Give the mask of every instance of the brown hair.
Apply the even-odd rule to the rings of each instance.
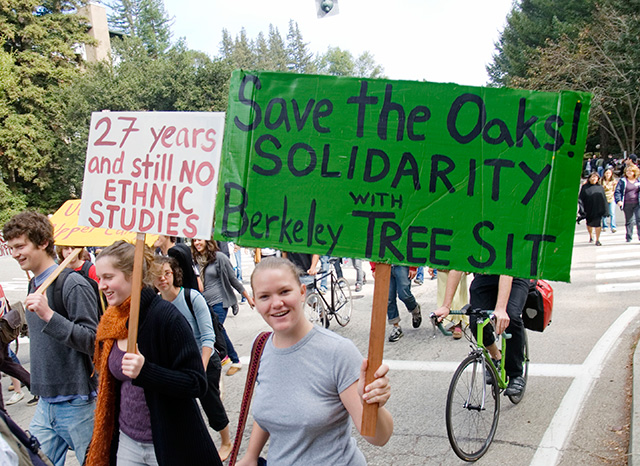
[[[205,240],[205,251],[202,253],[198,252],[194,245],[192,240],[191,246],[191,250],[193,257],[196,262],[202,266],[206,266],[216,261],[216,254],[219,250],[218,246],[216,242],[212,240]]]
[[[257,263],[251,275],[251,284],[253,289],[253,280],[255,275],[263,270],[284,269],[289,271],[299,285],[301,285],[300,278],[300,270],[297,266],[287,259],[281,257],[277,257],[268,257]]]
[[[112,259],[114,267],[124,273],[127,278],[131,277],[133,272],[135,251],[135,246],[123,240],[119,240],[102,250],[98,256],[96,262],[101,259],[109,257]],[[151,285],[153,280],[149,274],[150,266],[153,260],[153,255],[150,249],[145,245],[143,260],[143,276],[142,280],[144,284]]]
[[[173,272],[173,286],[177,287],[181,287],[183,282],[183,272],[176,259],[172,257],[166,256],[155,256],[150,270],[150,274],[154,280],[162,275],[162,269],[164,264],[168,264]]]
[[[19,237],[25,235],[30,242],[37,246],[41,246],[48,243],[45,249],[49,256],[55,259],[54,246],[54,230],[53,226],[47,217],[40,213],[30,211],[26,211],[16,215],[7,222],[3,228],[3,235],[6,242]]]

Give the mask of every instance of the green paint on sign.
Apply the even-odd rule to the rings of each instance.
[[[576,205],[591,95],[574,92],[549,93],[419,82],[357,79],[277,73],[235,71],[232,76],[217,201],[215,237],[250,247],[271,247],[286,251],[324,254],[406,265],[428,265],[438,268],[568,281],[575,225]]]

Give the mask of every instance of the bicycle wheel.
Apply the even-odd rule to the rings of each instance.
[[[446,426],[450,443],[454,451],[459,458],[470,462],[478,460],[488,449],[495,435],[499,417],[499,389],[497,381],[497,376],[481,355],[472,354],[463,360],[454,373],[448,392],[446,406]],[[493,383],[489,384],[485,383],[485,371],[488,371],[487,376]]]
[[[325,328],[329,328],[329,322],[327,310],[323,300],[317,292],[313,292],[306,297],[305,304],[305,312],[309,321],[315,325],[323,326]]]
[[[352,311],[352,296],[348,281],[343,278],[337,279],[337,281],[333,289],[334,297],[334,306],[335,312],[334,314],[339,325],[344,327],[349,323]]]
[[[523,377],[525,381],[525,387],[520,395],[508,396],[508,397],[512,403],[517,404],[522,400],[524,393],[526,389],[526,384],[528,380],[529,356],[529,351],[527,334],[525,329],[524,336],[524,348],[523,371]]]

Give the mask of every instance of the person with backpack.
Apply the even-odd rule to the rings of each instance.
[[[89,260],[84,259],[85,254],[88,254],[84,248],[83,248],[82,252],[76,256],[67,266],[68,268],[76,271],[89,278],[93,279],[97,283],[99,282],[94,264]],[[69,246],[56,246],[56,252],[61,263],[77,248]]]
[[[29,431],[38,438],[44,452],[56,466],[63,466],[68,448],[73,449],[80,464],[84,462],[86,451],[92,436],[97,382],[91,359],[93,353],[99,316],[97,299],[94,290],[85,278],[74,272],[61,274],[47,290],[45,294],[34,293],[57,268],[54,258],[54,227],[46,216],[35,212],[24,212],[15,216],[4,225],[3,234],[11,250],[11,254],[23,270],[31,272],[35,277],[29,284],[29,295],[25,298],[26,317],[30,332],[31,392],[40,397]],[[54,304],[53,289],[62,289],[62,305]]]
[[[220,356],[214,348],[215,336],[211,314],[208,306],[204,298],[197,290],[182,287],[182,270],[175,258],[163,256],[155,256],[151,271],[154,286],[160,293],[163,299],[172,303],[188,321],[193,331],[195,339],[201,351],[203,364],[206,372],[208,384],[207,393],[200,400],[209,421],[211,428],[220,433],[221,444],[218,450],[221,461],[225,461],[231,452],[232,446],[229,430],[229,421],[220,394],[221,361]]]

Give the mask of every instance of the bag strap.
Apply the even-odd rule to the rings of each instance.
[[[195,313],[191,299],[191,289],[182,287],[184,288],[183,289],[185,301],[193,317],[197,321],[195,314]]]
[[[245,384],[245,387],[241,404],[237,429],[233,447],[230,455],[229,466],[234,466],[236,462],[246,423],[257,376],[261,356],[267,341],[272,332],[263,332],[258,335],[252,347],[251,357]]]

